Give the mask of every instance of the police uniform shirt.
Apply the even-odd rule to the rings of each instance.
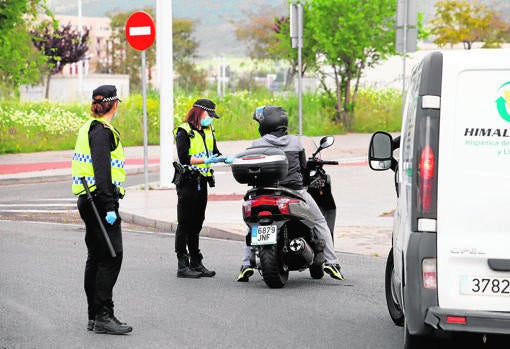
[[[105,125],[98,121],[93,121],[89,131],[89,142],[91,151],[92,161],[96,183],[96,197],[99,202],[99,205],[104,208],[106,212],[111,211],[115,211],[115,206],[114,186],[112,185],[111,164],[111,159],[110,152],[116,149],[115,138],[111,130]]]

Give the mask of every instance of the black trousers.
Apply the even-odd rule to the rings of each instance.
[[[121,268],[123,256],[123,251],[121,231],[121,219],[118,213],[118,204],[116,211],[118,219],[113,225],[108,224],[104,219],[106,212],[100,205],[96,204],[97,209],[109,236],[117,256],[112,258],[108,249],[98,222],[90,204],[85,197],[81,196],[78,199],[78,208],[81,217],[85,224],[86,229],[85,240],[87,248],[87,259],[85,267],[84,280],[84,287],[88,305],[88,315],[89,319],[94,319],[96,314],[101,307],[107,307],[112,314],[114,304],[112,298],[113,288],[118,278]]]
[[[85,268],[84,281],[84,285],[88,306],[88,316],[90,320],[95,319],[96,314],[102,307],[106,307],[113,315],[113,310],[114,304],[112,299],[113,289],[121,269],[123,254],[121,251],[115,258],[109,257],[98,257],[93,251],[89,250]]]
[[[178,197],[177,210],[178,225],[175,235],[175,251],[178,257],[187,254],[189,249],[190,256],[196,256],[200,253],[199,244],[199,236],[205,217],[205,212],[207,204],[208,193],[207,180],[205,177],[200,175],[200,191],[196,180],[188,181],[176,188]]]

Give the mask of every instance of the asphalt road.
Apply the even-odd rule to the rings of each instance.
[[[86,303],[82,285],[86,252],[83,240],[84,230],[76,210],[76,200],[61,182],[0,186],[0,349],[23,348],[205,348],[383,348],[402,348],[402,329],[393,325],[387,313],[384,297],[384,257],[338,253],[347,280],[338,282],[326,276],[323,280],[312,280],[307,273],[292,272],[285,289],[269,290],[258,274],[247,284],[236,282],[242,249],[242,242],[206,239],[201,240],[206,265],[219,273],[212,279],[186,280],[175,278],[176,262],[173,250],[173,235],[142,232],[143,228],[124,225],[125,259],[114,297],[118,317],[135,327],[133,334],[120,337],[94,334],[86,331]],[[340,185],[343,192],[340,198],[362,196],[359,201],[343,200],[339,203],[342,213],[365,205],[385,207],[375,186],[353,193],[359,186],[351,184],[362,180],[355,168],[347,168],[341,173],[351,185]],[[491,346],[492,340],[481,346],[480,336],[443,337],[434,348],[494,348],[503,348],[508,346]],[[29,223],[38,217],[42,220],[79,223],[71,224]],[[143,175],[128,177],[131,186],[143,182]],[[348,214],[354,222],[359,219],[355,214]],[[509,338],[502,338],[505,344]]]
[[[99,335],[86,331],[86,302],[83,290],[83,272],[86,255],[83,239],[84,231],[81,225],[2,221],[0,227],[0,348],[190,348],[361,348],[401,348],[402,329],[394,326],[387,315],[383,291],[384,259],[357,255],[339,255],[347,277],[346,281],[338,282],[327,276],[320,280],[312,280],[307,273],[292,272],[285,288],[276,290],[268,288],[257,273],[249,283],[236,283],[243,243],[234,241],[202,239],[201,247],[205,257],[204,264],[217,271],[216,277],[193,280],[176,278],[176,260],[172,251],[173,237],[165,234],[124,231],[125,255],[123,268],[114,292],[117,316],[134,327],[133,334],[125,336]]]

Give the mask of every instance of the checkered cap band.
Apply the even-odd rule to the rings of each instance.
[[[215,112],[215,109],[206,107],[202,105],[198,104],[195,103],[193,106],[193,107],[197,107],[207,111],[210,112]]]

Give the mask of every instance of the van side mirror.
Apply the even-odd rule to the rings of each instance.
[[[370,141],[369,150],[369,165],[371,169],[377,171],[381,171],[390,169],[390,168],[394,170],[394,165],[396,162],[393,156],[393,151],[394,149],[392,136],[388,133],[380,131],[376,131],[372,136]]]

